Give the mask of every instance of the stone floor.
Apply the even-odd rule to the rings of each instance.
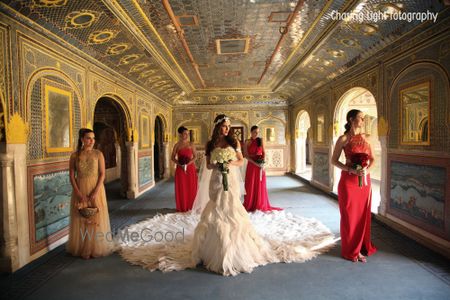
[[[224,277],[207,271],[201,268],[172,273],[150,272],[138,266],[131,266],[115,254],[108,257],[91,260],[85,260],[69,256],[64,251],[63,245],[13,274],[0,276],[1,299],[121,299],[258,299],[450,299],[450,264],[448,260],[393,230],[374,221],[372,225],[372,237],[379,251],[368,259],[368,263],[354,263],[341,259],[339,246],[313,260],[304,263],[274,264],[257,268],[252,274],[241,274],[235,277]],[[289,212],[319,219],[339,236],[339,212],[336,200],[297,179],[288,176],[268,177],[269,196],[272,205],[285,208]],[[165,181],[135,200],[120,199],[118,182],[107,185],[111,224],[114,230],[160,213],[174,212],[174,194],[173,181]]]

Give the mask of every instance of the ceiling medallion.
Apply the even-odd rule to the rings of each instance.
[[[359,42],[357,40],[350,38],[345,38],[338,40],[342,45],[349,47],[359,47]]]
[[[116,55],[121,54],[127,50],[131,48],[130,44],[125,43],[121,43],[119,44],[115,44],[107,48],[106,54],[111,55]]]
[[[132,66],[129,72],[130,73],[137,72],[141,71],[146,68],[151,64],[147,63],[139,63],[141,64],[137,64],[133,66]]]
[[[236,100],[236,96],[229,95],[225,97],[225,101],[226,100],[230,102],[232,102]]]
[[[101,44],[105,43],[109,41],[116,36],[118,32],[114,30],[104,30],[100,31],[96,31],[90,34],[88,39],[88,43],[91,44]]]
[[[254,98],[254,96],[250,95],[244,95],[242,98],[243,100],[248,102],[253,100]]]
[[[179,15],[181,16],[176,16],[177,21],[180,26],[198,26],[198,19],[196,15]]]
[[[271,12],[270,16],[269,17],[269,22],[278,22],[285,23],[289,22],[290,19],[292,15],[292,12],[290,11],[279,11],[275,12]]]
[[[94,11],[84,10],[80,10],[82,11],[74,11],[68,14],[65,19],[66,27],[64,28],[86,28],[92,26],[93,23],[98,20],[101,14],[101,13]]]
[[[34,0],[34,5],[38,7],[55,7],[64,6],[67,4],[68,0]]]
[[[398,13],[402,11],[403,5],[402,3],[386,3],[382,4],[379,4],[377,7],[378,10],[388,15],[392,15]]]
[[[163,77],[159,76],[155,76],[148,78],[149,79],[145,82],[148,84],[148,83],[152,83],[157,81],[161,79]]]
[[[159,81],[153,84],[154,87],[160,87],[166,84],[167,83],[169,82],[166,80],[162,80],[160,81]]]
[[[197,96],[196,96],[192,98],[193,100],[194,101],[198,103],[200,103],[201,99],[201,97]]]
[[[332,56],[336,58],[340,58],[344,57],[344,53],[345,54],[343,50],[337,49],[328,49],[327,52],[332,55]]]
[[[268,95],[261,95],[260,98],[260,100],[269,100],[270,98],[270,96]]]
[[[352,26],[358,31],[365,35],[369,36],[375,34],[378,30],[378,25],[374,24],[353,24]]]
[[[126,65],[134,61],[135,61],[141,57],[141,55],[139,54],[130,54],[123,56],[120,60],[119,65]]]
[[[243,38],[223,39],[216,39],[216,46],[217,54],[243,54],[248,53],[249,49],[250,38],[248,36],[247,38]]]
[[[155,73],[157,71],[153,69],[149,70],[147,70],[141,73],[139,77],[141,78],[145,78]]]
[[[209,96],[208,99],[210,102],[214,103],[218,101],[219,99],[219,97],[217,96]]]

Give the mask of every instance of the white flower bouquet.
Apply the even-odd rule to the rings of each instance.
[[[229,169],[228,166],[229,162],[237,159],[236,154],[236,152],[230,147],[226,147],[228,148],[215,148],[211,153],[210,161],[214,164],[218,164],[220,172],[222,173],[222,180],[224,191],[228,191],[228,181],[227,174],[229,173]]]

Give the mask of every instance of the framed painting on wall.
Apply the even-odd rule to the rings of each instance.
[[[72,151],[72,112],[73,92],[69,89],[64,88],[51,81],[47,80],[43,81],[44,87],[45,108],[46,136],[46,150],[48,153],[59,152],[68,152]]]
[[[387,197],[388,201],[388,212],[393,215],[401,219],[440,237],[450,240],[450,224],[448,221],[450,217],[450,206],[449,193],[450,187],[447,183],[450,175],[450,163],[445,163],[445,159],[404,155],[398,154],[390,154],[388,168],[389,168]]]
[[[68,234],[68,228],[70,216],[70,205],[72,190],[67,162],[58,162],[58,163],[38,165],[28,167],[28,203],[29,221],[30,243],[30,253],[33,254],[46,247]]]

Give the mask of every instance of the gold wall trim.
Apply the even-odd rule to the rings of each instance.
[[[15,113],[11,118],[6,127],[6,140],[8,144],[27,144],[29,131],[29,125],[24,120],[18,113]]]

